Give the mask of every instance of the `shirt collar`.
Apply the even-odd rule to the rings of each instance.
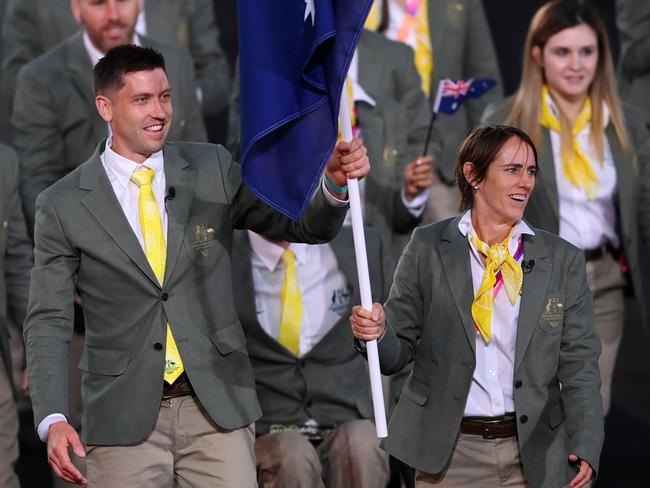
[[[526,222],[522,219],[515,224],[509,247],[511,255],[515,253],[519,243],[519,238],[523,235],[535,235],[534,231],[528,226]],[[475,233],[471,220],[471,209],[465,212],[458,224],[458,227],[461,234],[467,238],[472,249],[477,252],[471,240],[472,235]]]
[[[285,250],[285,248],[275,243],[269,241],[260,235],[254,232],[249,230],[248,234],[252,250],[260,259],[269,271],[273,272],[277,267]],[[288,248],[294,252],[298,264],[303,264],[306,260],[306,254],[309,245],[301,243],[290,243]]]
[[[86,30],[83,30],[83,40],[84,46],[90,58],[92,65],[95,66],[104,56],[106,54],[97,49],[90,39]],[[139,46],[141,45],[139,35],[134,31],[133,38],[133,44]]]
[[[120,185],[124,188],[128,186],[131,176],[135,170],[143,166],[146,166],[154,171],[154,182],[160,180],[164,174],[164,162],[162,150],[152,154],[143,163],[139,164],[120,155],[112,150],[112,136],[106,140],[104,155],[104,162],[107,167],[113,174]]]
[[[553,100],[549,92],[547,96],[547,101],[550,109],[558,120],[560,116],[559,111]],[[603,128],[606,128],[608,126],[610,118],[610,112],[606,103],[603,103]],[[583,131],[589,129],[591,125],[590,121]]]

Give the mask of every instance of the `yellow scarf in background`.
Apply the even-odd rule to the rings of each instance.
[[[581,150],[576,137],[589,123],[591,119],[591,99],[587,98],[572,130],[573,140],[572,148],[569,150],[563,150],[562,157],[562,163],[564,175],[569,182],[577,188],[583,190],[589,200],[594,200],[599,184],[597,176],[590,162]],[[548,102],[549,94],[548,89],[545,85],[542,89],[542,99],[540,119],[540,124],[546,128],[560,134],[561,130],[560,122],[551,109]]]

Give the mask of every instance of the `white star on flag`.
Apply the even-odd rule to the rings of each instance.
[[[314,0],[305,0],[305,4],[306,4],[305,8],[304,21],[307,21],[308,17],[311,16],[312,26],[314,25],[315,19],[315,11]]]

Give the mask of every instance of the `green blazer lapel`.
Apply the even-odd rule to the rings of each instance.
[[[444,271],[470,345],[475,355],[476,326],[471,313],[471,308],[474,296],[469,250],[469,245],[466,238],[458,231],[458,224],[462,216],[458,216],[450,222],[442,237],[442,242],[437,246]]]
[[[329,243],[336,257],[339,269],[342,271],[351,288],[351,295],[350,304],[361,304],[360,293],[358,283],[358,278],[354,248],[353,236],[351,228],[343,228],[337,237]]]
[[[178,147],[166,145],[163,151],[164,156],[165,176],[167,189],[166,195],[173,186],[176,195],[166,203],[168,223],[167,238],[167,255],[165,277],[165,283],[170,279],[184,236],[194,194],[195,174],[194,170],[188,168],[189,164],[179,153]]]
[[[447,70],[447,66],[441,66],[440,61],[445,57],[439,55],[440,50],[445,49],[446,44],[444,41],[448,24],[447,17],[449,8],[457,8],[458,4],[462,10],[462,6],[459,2],[435,1],[428,1],[428,15],[429,33],[433,57],[433,71],[431,79],[430,97],[431,101],[435,98],[437,87],[434,82],[441,77],[437,75],[444,75]],[[440,8],[442,6],[446,7],[444,11]]]
[[[636,161],[636,153],[633,151],[624,152],[619,143],[614,131],[613,124],[609,123],[606,129],[606,134],[612,155],[616,170],[617,184],[618,191],[616,196],[618,204],[618,214],[621,221],[623,232],[629,235],[631,229],[633,225],[633,216],[636,211],[634,207],[635,192],[631,190],[638,186],[638,161]]]
[[[243,230],[236,230],[233,235],[232,261],[233,265],[233,279],[237,292],[234,297],[239,318],[246,332],[254,336],[266,346],[284,356],[295,358],[290,352],[263,329],[257,318],[257,311],[251,261],[252,257],[252,251],[247,231]]]
[[[95,96],[93,92],[93,82],[92,77],[93,67],[88,53],[83,42],[83,30],[73,36],[67,41],[66,64],[67,68],[70,72],[70,77],[84,101],[86,108],[85,113],[90,114],[94,114],[89,118],[89,122],[92,126],[97,141],[106,138],[108,131],[108,124],[98,115],[95,103]]]
[[[107,233],[107,237],[111,239],[125,252],[138,268],[157,286],[160,286],[142,248],[125,215],[116,197],[107,175],[102,165],[99,155],[103,150],[105,142],[104,140],[90,159],[81,169],[79,188],[90,191],[87,195],[82,198],[81,202]]]
[[[523,275],[523,284],[517,329],[515,361],[514,371],[516,373],[522,362],[543,308],[552,268],[547,246],[539,233],[533,236],[529,235],[524,235],[524,259],[528,261],[535,260],[532,269]]]
[[[541,188],[536,188],[534,192],[543,191],[546,193],[550,205],[550,209],[553,213],[557,222],[559,223],[559,198],[554,160],[550,134],[549,129],[542,129],[542,141],[539,153],[540,173],[543,184]]]

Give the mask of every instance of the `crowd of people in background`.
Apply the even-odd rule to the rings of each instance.
[[[413,231],[469,210],[469,218],[450,221],[466,238],[472,213],[491,216],[490,187],[481,183],[505,146],[536,165],[523,214],[511,220],[518,237],[538,229],[558,236],[582,251],[545,237],[570,286],[581,289],[584,272],[596,316],[587,324],[575,308],[592,306],[589,298],[550,295],[544,317],[558,312],[547,307],[566,304],[566,321],[575,314],[582,350],[559,350],[559,361],[537,340],[538,364],[548,360],[549,378],[530,373],[522,379],[540,388],[559,378],[568,390],[599,381],[602,406],[583,407],[591,391],[573,405],[548,409],[548,425],[540,431],[519,425],[519,436],[539,443],[515,456],[514,486],[540,486],[557,459],[544,459],[544,452],[559,448],[556,427],[569,419],[576,438],[586,419],[608,415],[612,380],[624,324],[624,295],[644,296],[640,245],[650,243],[650,102],[650,7],[647,2],[615,1],[622,50],[615,66],[603,19],[588,0],[553,0],[539,9],[531,21],[523,51],[521,82],[514,96],[505,99],[497,55],[481,0],[375,0],[351,63],[347,83],[354,135],[363,142],[372,169],[360,186],[373,299],[387,307],[367,316],[353,309],[360,301],[349,219],[331,201],[326,187],[342,189],[327,176],[342,171],[343,159],[327,167],[322,199],[304,221],[320,216],[321,228],[312,233],[274,218],[243,197],[237,197],[234,221],[240,229],[227,238],[232,265],[226,288],[211,281],[206,268],[220,265],[207,247],[220,229],[208,225],[199,211],[221,212],[219,198],[230,199],[229,187],[189,218],[178,258],[204,270],[175,284],[184,300],[205,279],[200,301],[227,299],[235,305],[190,315],[198,328],[207,315],[227,314],[231,326],[210,339],[227,361],[216,366],[236,369],[233,390],[242,412],[219,411],[218,396],[198,405],[196,416],[222,419],[224,430],[255,423],[243,436],[254,436],[254,481],[264,487],[315,487],[454,486],[455,473],[479,468],[455,444],[458,433],[444,430],[458,417],[482,416],[480,392],[458,393],[466,406],[450,396],[428,428],[412,422],[428,423],[427,396],[451,395],[451,380],[469,384],[473,376],[422,357],[425,353],[452,363],[454,349],[417,351],[421,337],[462,342],[467,338],[427,332],[425,317],[455,319],[452,294],[437,302],[417,280],[421,260],[433,269],[443,269],[446,262],[427,262],[427,249],[450,241],[443,226]],[[2,31],[1,109],[11,126],[0,153],[0,488],[18,488],[18,405],[29,410],[30,382],[43,392],[49,372],[62,367],[47,354],[35,325],[54,304],[40,299],[59,283],[44,264],[100,272],[102,259],[79,251],[68,235],[79,237],[82,248],[93,238],[102,253],[101,241],[125,231],[117,223],[103,236],[78,227],[86,215],[58,215],[73,190],[60,183],[37,202],[37,196],[93,158],[107,170],[113,189],[119,193],[119,176],[110,177],[109,145],[128,132],[106,105],[102,107],[96,67],[110,50],[131,44],[161,53],[173,104],[165,130],[168,141],[207,143],[215,115],[228,111],[227,138],[215,142],[227,147],[191,154],[202,163],[208,154],[226,165],[239,155],[239,86],[237,69],[231,70],[221,44],[214,3],[209,0],[7,0]],[[47,443],[52,425],[63,420],[89,444],[133,444],[145,441],[149,432],[120,436],[124,422],[88,416],[88,403],[98,400],[81,394],[94,375],[121,376],[131,360],[87,347],[84,308],[94,304],[89,320],[109,327],[115,311],[105,303],[125,294],[115,288],[104,301],[99,291],[109,288],[108,270],[97,285],[79,270],[79,288],[54,290],[62,296],[69,292],[70,306],[56,311],[75,323],[68,337],[62,328],[53,344],[66,350],[66,392],[60,392],[56,411],[35,410],[35,428],[23,437]],[[394,411],[401,433],[382,448],[375,434],[363,347],[354,338],[383,338],[383,370],[395,375],[385,381],[389,417]],[[427,152],[423,153],[438,83],[442,80],[491,79],[497,88],[464,104],[455,115],[437,117]],[[464,141],[474,128],[502,123],[517,129],[502,134],[480,176],[456,156],[474,154]],[[597,426],[569,447],[582,485],[597,471],[602,435]],[[69,481],[85,482],[86,454],[80,444],[70,443],[71,468],[53,465],[55,486],[70,486]],[[191,378],[192,359],[185,358],[190,374],[181,373],[177,389],[163,386],[163,400],[201,396],[211,376]],[[167,233],[167,205],[182,205],[181,176],[170,193],[168,181],[148,180],[163,215],[161,226]],[[516,393],[504,386],[510,403],[486,409],[511,427],[527,415],[510,418]],[[167,322],[182,321],[182,306],[169,297]],[[150,412],[133,412],[133,432],[150,421]],[[29,314],[30,363],[20,338]],[[350,328],[350,316],[379,334],[371,336]],[[330,243],[316,243],[331,238],[329,220],[344,223],[341,231]],[[254,380],[257,401],[236,389]],[[216,180],[210,168],[201,166],[200,185]],[[123,200],[119,202],[144,249],[144,242]],[[245,348],[255,380],[246,377],[246,360],[236,356]],[[485,364],[476,364],[475,383],[488,376]],[[431,390],[421,382],[424,374],[441,379]],[[401,300],[410,293],[425,298],[406,307]],[[472,142],[482,145],[490,135],[474,132]],[[644,300],[639,300],[643,325],[649,318]],[[449,478],[428,475],[454,466]],[[555,383],[541,395],[560,397]],[[356,145],[335,154],[337,158],[359,151]],[[48,258],[46,247],[71,259]],[[435,447],[419,440],[422,435],[437,439]],[[557,329],[538,326],[555,340]],[[404,325],[417,316],[420,329]],[[146,347],[165,348],[148,337]],[[502,356],[514,362],[514,347]],[[98,340],[94,324],[87,340]],[[563,469],[552,479],[567,481]],[[146,70],[161,69],[154,59]],[[197,356],[206,344],[193,345]],[[543,270],[544,253],[535,260]],[[33,273],[35,239],[37,271]]]

